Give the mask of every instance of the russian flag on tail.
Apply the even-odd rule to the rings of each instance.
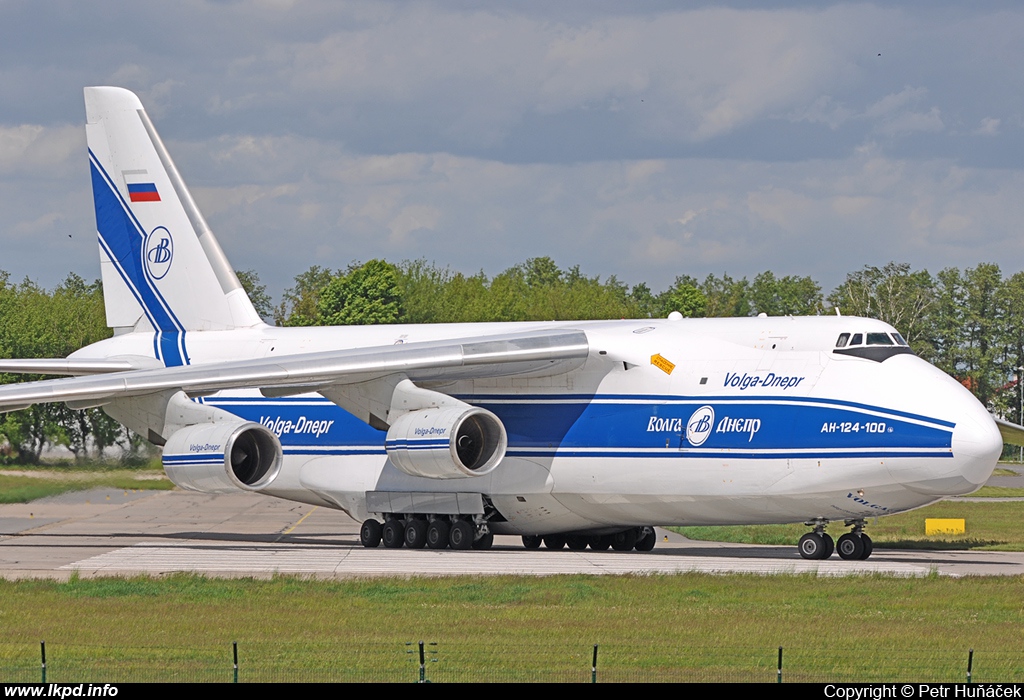
[[[159,202],[161,199],[156,187],[155,183],[131,183],[127,185],[129,196],[131,202]]]

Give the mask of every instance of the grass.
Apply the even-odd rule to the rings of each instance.
[[[8,679],[38,680],[38,640],[46,639],[50,681],[230,680],[231,641],[238,640],[242,680],[414,680],[417,665],[405,642],[436,641],[439,662],[427,669],[434,680],[588,680],[592,645],[599,644],[601,680],[774,680],[777,646],[785,647],[788,680],[963,680],[967,648],[975,648],[975,681],[1024,680],[1024,661],[1019,653],[1021,579],[1014,578],[943,579],[775,577],[686,574],[655,576],[470,577],[327,581],[281,577],[270,580],[207,579],[189,575],[152,578],[0,582],[0,669]]]
[[[1021,526],[1021,515],[1024,510],[1024,502],[976,502],[958,501],[954,499],[909,512],[870,520],[866,529],[876,547],[924,549],[976,549],[1006,551],[1024,551],[1024,530]],[[767,525],[671,528],[692,539],[758,544],[795,545],[801,535],[809,530],[802,524],[786,525]],[[925,536],[925,518],[963,518],[967,522],[965,535]],[[848,531],[841,521],[829,525],[827,531],[835,538]]]
[[[68,492],[103,487],[130,490],[165,490],[173,488],[173,484],[160,473],[135,470],[108,469],[101,471],[52,472],[52,470],[27,472],[11,474],[0,470],[0,503],[24,503],[41,498]]]
[[[1018,487],[1006,487],[984,486],[967,497],[972,498],[1017,498],[1024,497],[1024,488]]]

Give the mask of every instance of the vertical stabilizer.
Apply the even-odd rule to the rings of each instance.
[[[119,332],[155,332],[154,348],[158,358],[168,365],[188,363],[184,337],[187,331],[218,330],[256,326],[262,323],[213,234],[196,205],[135,93],[114,87],[85,87],[87,135],[108,326]]]

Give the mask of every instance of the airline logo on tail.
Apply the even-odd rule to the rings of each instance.
[[[154,280],[161,280],[168,273],[173,257],[173,240],[167,228],[160,225],[147,236],[146,243],[146,266],[149,273]]]

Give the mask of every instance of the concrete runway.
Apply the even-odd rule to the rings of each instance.
[[[471,574],[645,574],[687,572],[782,574],[803,573],[831,576],[876,573],[902,576],[947,575],[1024,575],[1024,553],[876,550],[868,562],[846,562],[835,556],[821,563],[800,559],[795,547],[759,546],[698,542],[661,530],[657,547],[650,553],[524,550],[518,537],[497,537],[491,551],[411,550],[366,549],[358,544],[358,525],[342,513],[251,494],[212,496],[181,491],[139,492],[99,489],[38,500],[28,504],[0,505],[0,577],[67,579],[76,570],[80,576],[120,576],[193,572],[214,576],[271,576],[278,573],[326,578]]]

